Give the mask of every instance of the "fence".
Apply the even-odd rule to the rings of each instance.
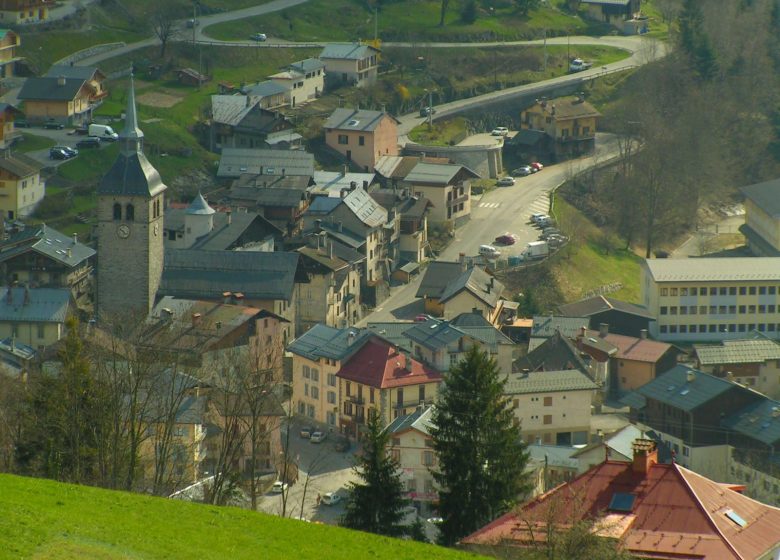
[[[55,62],[54,65],[66,65],[74,63],[89,57],[126,46],[126,43],[122,42],[118,42],[114,43],[110,43],[93,46],[73,53]]]

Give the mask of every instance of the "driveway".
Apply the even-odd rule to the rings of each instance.
[[[497,236],[507,232],[517,234],[516,245],[501,248],[503,257],[521,252],[528,242],[537,240],[539,232],[529,222],[530,215],[535,212],[544,213],[549,212],[549,194],[572,176],[595,165],[602,164],[619,153],[616,139],[612,135],[597,134],[597,150],[594,155],[545,167],[541,172],[517,179],[514,187],[499,187],[480,197],[472,197],[471,220],[455,231],[455,237],[445,250],[439,255],[438,260],[457,261],[460,253],[470,256],[477,256],[479,245],[492,242]],[[411,320],[418,314],[424,312],[422,301],[417,299],[415,295],[422,279],[421,273],[410,283],[392,290],[391,296],[376,309],[361,320],[357,326],[364,326],[369,322],[381,322],[399,320]]]
[[[20,129],[21,131],[38,136],[47,137],[54,141],[56,145],[76,147],[76,143],[84,137],[73,134],[73,129],[53,130],[35,127]],[[26,155],[48,167],[56,167],[70,160],[54,160],[49,158],[49,148],[27,152]],[[104,142],[99,149],[104,149],[109,144]]]

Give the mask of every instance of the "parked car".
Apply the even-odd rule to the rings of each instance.
[[[48,122],[44,123],[44,128],[47,129],[60,130],[64,129],[64,125],[58,122],[54,121],[46,121]]]
[[[305,426],[301,428],[300,433],[300,437],[307,439],[311,437],[311,435],[314,431],[314,428],[310,426]]]
[[[263,33],[254,33],[250,38],[255,41],[260,42],[265,42],[267,39],[267,35]]]
[[[545,217],[547,218],[542,218],[536,221],[535,226],[536,227],[540,229],[543,229],[554,225],[554,221],[549,217]]]
[[[489,258],[496,258],[501,255],[501,251],[495,247],[491,245],[481,245],[479,248],[479,255]]]
[[[497,182],[497,186],[514,186],[515,182],[514,178],[510,176],[500,178]]]
[[[80,141],[75,146],[80,149],[91,148],[99,148],[101,144],[100,138],[92,136],[88,136]]]
[[[14,120],[14,124],[15,128],[27,128],[30,126],[28,121],[25,119],[22,118]]]
[[[510,130],[506,127],[496,127],[491,131],[491,135],[496,136],[507,136]]]
[[[89,125],[88,132],[89,136],[99,137],[103,141],[107,141],[112,142],[118,140],[118,133],[115,132],[111,126],[93,123]]]
[[[546,240],[550,246],[556,247],[562,245],[567,241],[566,237],[562,235],[556,234],[549,236]]]
[[[50,159],[57,160],[67,160],[74,156],[72,156],[63,149],[56,147],[52,147],[54,148],[50,148],[49,155]]]
[[[55,146],[51,149],[58,149],[62,150],[67,153],[70,157],[74,157],[79,154],[78,150],[69,146]]]
[[[321,503],[325,505],[334,505],[341,501],[341,496],[336,492],[329,492],[322,495]]]
[[[511,245],[515,244],[516,240],[515,235],[510,233],[506,233],[495,238],[494,243],[504,245]]]
[[[426,117],[430,115],[432,115],[436,113],[436,109],[435,108],[426,106],[426,107],[421,108],[420,111],[419,115],[422,117]]]
[[[313,443],[320,443],[326,439],[327,435],[325,432],[317,431],[311,434],[310,438],[310,442]]]
[[[415,316],[415,322],[423,322],[427,321],[430,317],[429,315],[425,314],[417,314],[419,315]]]
[[[535,172],[533,170],[530,165],[526,165],[515,169],[511,171],[511,176],[527,176]]]
[[[544,219],[550,219],[550,216],[546,214],[536,213],[535,213],[531,215],[530,220],[534,224],[538,222],[539,220]]]
[[[191,18],[187,20],[186,25],[187,28],[193,28],[199,26],[200,22],[196,19]]]
[[[345,452],[349,450],[351,446],[350,440],[346,437],[343,436],[336,440],[334,447],[336,451],[341,452]]]
[[[544,168],[543,164],[539,162],[533,162],[529,165],[534,173],[540,171]]]
[[[273,483],[271,490],[272,493],[276,493],[278,494],[283,492],[287,490],[289,486],[288,484],[278,480]]]

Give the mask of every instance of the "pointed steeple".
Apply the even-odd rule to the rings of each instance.
[[[134,86],[134,77],[132,73],[130,75],[130,84],[127,99],[127,106],[125,116],[125,126],[119,135],[120,149],[123,154],[128,155],[142,151],[144,134],[138,127],[135,99]]]

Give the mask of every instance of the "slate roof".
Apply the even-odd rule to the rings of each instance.
[[[579,351],[567,337],[563,336],[558,332],[556,332],[543,343],[524,356],[516,360],[513,365],[513,371],[520,371],[527,369],[531,371],[542,370],[563,370],[576,368],[586,374],[590,374],[590,369],[581,356]]]
[[[463,265],[458,262],[434,261],[429,263],[424,273],[419,287],[415,297],[419,298],[423,297],[436,298],[440,298],[450,280],[463,273]]]
[[[238,177],[244,173],[259,175],[295,175],[312,176],[314,171],[314,156],[302,150],[247,149],[249,148],[223,148],[217,173],[218,177]]]
[[[196,248],[212,250],[222,250],[231,249],[234,243],[256,222],[260,222],[269,235],[282,235],[283,231],[259,214],[255,212],[232,212],[228,224],[228,214],[224,212],[218,212],[213,215],[213,230],[197,240],[191,248]],[[168,207],[165,211],[165,229],[183,232],[186,213],[186,209]],[[258,241],[261,239],[255,239],[251,241]]]
[[[718,281],[722,282],[739,281],[780,281],[780,257],[753,257],[711,258],[704,258],[674,259],[645,259],[644,264],[653,279],[657,282],[679,282]]]
[[[421,161],[406,175],[405,179],[408,183],[419,184],[432,184],[445,186],[449,184],[460,174],[464,174],[468,178],[479,178],[478,174],[465,166],[457,164],[445,164],[429,163]]]
[[[640,394],[636,391],[632,391],[621,397],[620,402],[624,405],[637,410],[641,410],[646,406],[647,402],[646,398]]]
[[[456,327],[452,326],[449,322],[431,318],[423,322],[414,323],[410,328],[405,331],[404,335],[412,341],[430,350],[436,351],[445,348],[450,344],[464,337],[465,333]]]
[[[547,115],[552,116],[556,119],[567,119],[593,117],[600,117],[601,115],[595,107],[586,101],[581,101],[576,97],[558,98],[546,102],[546,107],[542,107],[540,103],[536,104],[533,109],[538,112],[540,111]]]
[[[350,189],[351,183],[355,183],[356,188],[362,188],[365,180],[369,186],[374,183],[375,177],[375,173],[357,173],[351,172],[345,173],[337,171],[331,171],[315,170],[313,176],[314,186],[310,189],[312,193],[323,194],[327,194],[339,195],[342,189]]]
[[[597,442],[576,451],[571,457],[577,457],[583,453],[598,447],[605,446],[630,460],[633,456],[632,444],[637,439],[641,439],[645,437],[644,432],[632,424],[629,424],[606,437],[603,442]],[[660,455],[660,447],[659,450],[659,459],[662,462]]]
[[[548,371],[533,371],[526,373],[515,373],[509,376],[505,385],[505,393],[510,395],[546,392],[554,392],[584,390],[596,390],[599,386],[583,373],[575,368],[570,370]]]
[[[248,96],[238,95],[211,95],[211,105],[212,121],[217,123],[235,126],[239,124],[243,119],[252,109],[256,103],[250,103]]]
[[[430,406],[423,408],[419,408],[410,414],[399,416],[390,424],[387,426],[386,431],[392,434],[399,434],[411,429],[414,429],[426,435],[430,435],[430,429],[432,426],[432,417],[434,410],[434,406]]]
[[[465,312],[451,319],[450,323],[466,334],[482,342],[492,346],[498,344],[515,344],[512,340],[488,321],[481,313]]]
[[[391,119],[397,123],[397,120],[386,112],[361,109],[336,108],[323,125],[324,129],[330,129],[354,131],[364,131],[369,132],[375,130],[385,116]]]
[[[86,80],[82,78],[66,78],[64,86],[58,84],[59,77],[31,77],[26,79],[18,95],[19,100],[71,101],[74,99],[85,84]]]
[[[740,189],[746,198],[750,199],[757,207],[761,209],[773,218],[780,218],[780,177],[772,180],[759,183],[743,187]]]
[[[568,446],[561,446],[538,444],[529,444],[526,448],[532,461],[552,467],[558,467],[576,470],[579,466],[579,460],[572,457],[579,449]]]
[[[257,97],[262,97],[260,98],[286,93],[287,89],[283,86],[271,80],[267,80],[265,81],[254,84],[247,85],[241,88],[241,93],[248,96]]]
[[[98,195],[111,195],[153,197],[167,188],[156,170],[141,151],[128,154],[120,153],[111,168],[102,178],[97,190]]]
[[[342,270],[350,264],[334,254],[332,258],[326,249],[318,249],[311,247],[300,247],[297,250],[302,256],[315,262],[323,266],[332,271]]]
[[[170,295],[182,298],[203,299],[221,298],[224,291],[243,293],[247,299],[291,301],[299,255],[293,252],[215,251],[191,249],[167,249],[165,253],[164,267],[158,295]]]
[[[387,211],[372,198],[363,188],[353,190],[342,199],[345,206],[350,209],[355,216],[364,224],[369,227],[378,227],[383,225],[387,222],[388,216]]]
[[[301,204],[304,194],[303,192],[297,189],[285,188],[256,188],[253,197],[255,204],[259,207],[277,207],[298,208]]]
[[[738,412],[727,417],[721,422],[723,426],[770,446],[776,447],[780,441],[780,402],[765,398],[742,409]]]
[[[367,329],[398,347],[407,352],[411,352],[412,348],[411,341],[405,336],[405,332],[416,324],[410,321],[391,321],[389,322],[368,322]]]
[[[728,391],[737,391],[746,392],[750,390],[726,379],[716,377],[683,365],[679,365],[635,390],[646,399],[652,399],[674,408],[686,411],[692,411],[716,397]],[[687,377],[690,372],[694,377],[692,381],[688,381]],[[757,398],[761,394],[755,393]]]
[[[207,202],[200,191],[196,196],[192,201],[185,211],[186,215],[211,215],[216,212]]]
[[[473,267],[465,271],[448,283],[441,295],[440,300],[443,303],[452,298],[463,291],[467,291],[491,307],[495,307],[504,289],[504,285],[491,276],[484,270],[478,267]]]
[[[291,352],[315,361],[321,358],[337,360],[341,360],[353,353],[363,345],[373,335],[369,331],[353,327],[342,329],[338,329],[321,324],[317,324],[294,340],[288,345],[287,350]]]
[[[557,331],[569,338],[574,338],[581,333],[582,327],[587,327],[589,323],[588,318],[583,316],[533,316],[533,324],[530,336],[547,338],[553,335]]]
[[[315,196],[312,200],[311,204],[307,210],[306,214],[313,215],[322,215],[322,216],[330,214],[333,210],[341,204],[343,199],[339,197]]]
[[[91,80],[96,74],[100,74],[104,79],[105,77],[100,70],[96,67],[72,65],[52,65],[43,77],[52,77],[56,78],[62,76],[71,79]]]
[[[12,153],[8,153],[0,158],[0,168],[19,178],[24,178],[39,173],[43,166],[36,160],[22,153],[16,152]]]
[[[701,365],[741,364],[756,363],[762,363],[772,360],[780,360],[780,342],[768,338],[762,335],[757,335],[754,339],[724,340],[720,345],[694,345],[696,356]]]
[[[703,477],[677,464],[653,464],[646,473],[634,470],[631,462],[610,460],[595,466],[585,473],[488,524],[460,542],[464,544],[491,546],[501,543],[508,547],[522,543],[543,542],[550,522],[557,526],[567,526],[586,517],[604,525],[601,536],[618,539],[625,550],[633,556],[651,558],[698,558],[714,560],[738,560],[763,558],[780,544],[780,509],[762,504],[722,484]],[[635,496],[628,511],[611,508],[611,500],[617,493]],[[744,522],[744,526],[734,521],[734,513]]]
[[[0,321],[26,323],[64,323],[68,313],[71,297],[70,290],[66,289],[12,287],[14,288],[4,288],[1,293],[0,306]]]
[[[508,143],[515,146],[526,146],[531,147],[535,146],[546,139],[547,136],[545,132],[541,130],[527,129],[521,129]]]
[[[321,59],[335,59],[360,60],[380,51],[376,48],[358,43],[328,43],[318,57]],[[326,67],[327,70],[327,62]]]
[[[321,69],[325,68],[325,63],[317,58],[308,58],[303,60],[291,63],[288,67],[303,73],[307,73]]]
[[[561,315],[573,317],[589,317],[598,313],[614,309],[619,311],[649,319],[655,319],[655,317],[644,307],[604,296],[596,296],[587,298],[572,303],[559,306],[558,310]]]
[[[8,239],[0,242],[0,263],[31,250],[46,256],[64,265],[74,267],[97,254],[95,250],[42,223],[40,226],[29,226],[13,235]]]
[[[337,373],[338,377],[373,387],[382,389],[416,385],[442,381],[442,374],[438,371],[409,356],[398,351],[393,346],[374,336],[345,362]]]

